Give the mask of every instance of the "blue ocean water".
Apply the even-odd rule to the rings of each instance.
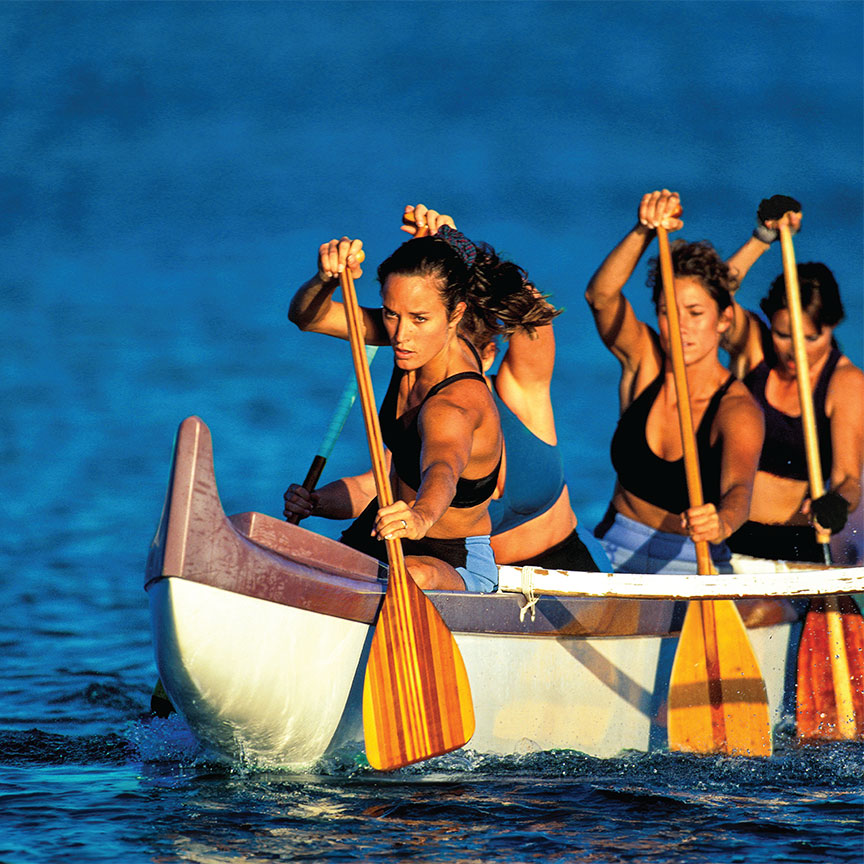
[[[532,861],[861,861],[864,756],[858,746],[784,747],[769,762],[630,754],[602,762],[570,752],[496,760],[454,756],[383,779],[355,764],[325,764],[315,776],[268,774],[210,763],[177,721],[149,721],[145,715],[155,675],[143,578],[144,558],[161,508],[175,427],[188,414],[199,414],[213,431],[217,473],[225,510],[280,514],[283,489],[304,474],[351,367],[346,345],[294,330],[284,317],[292,290],[313,272],[317,244],[341,233],[362,237],[374,263],[404,239],[398,227],[403,205],[420,201],[455,215],[461,228],[521,263],[567,312],[559,319],[556,411],[576,512],[585,525],[598,521],[613,486],[607,446],[616,418],[617,363],[601,347],[581,296],[589,276],[632,221],[641,192],[664,185],[682,193],[686,238],[709,238],[727,255],[748,237],[759,199],[780,191],[804,203],[805,228],[795,241],[799,260],[825,260],[837,274],[848,310],[837,336],[854,362],[862,365],[862,9],[860,2],[565,2],[19,3],[0,4],[0,47],[4,61],[0,119],[0,311],[0,502],[5,530],[0,563],[0,862],[351,860]],[[354,414],[332,456],[324,479],[365,468],[363,427]],[[773,249],[754,267],[741,292],[753,305],[782,265]],[[642,315],[650,316],[641,268],[628,292]],[[383,350],[372,368],[379,393],[388,372]],[[372,268],[357,288],[369,303],[376,297]],[[310,528],[334,535],[338,526],[310,519]]]

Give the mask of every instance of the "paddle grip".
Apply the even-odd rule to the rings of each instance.
[[[310,492],[314,491],[326,463],[326,458],[320,455],[316,455],[313,460],[307,473],[306,477],[301,485],[305,489]],[[293,524],[299,524],[300,518],[298,514],[286,517],[286,522]]]

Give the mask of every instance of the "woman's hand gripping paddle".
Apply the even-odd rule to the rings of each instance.
[[[346,383],[335,410],[326,434],[302,484],[303,488],[310,492],[314,491],[325,465],[344,426],[357,395],[357,383],[356,378],[353,374]],[[371,364],[379,346],[366,346],[365,350],[367,365]],[[295,514],[285,520],[292,524],[299,524],[300,516]]]
[[[474,730],[474,713],[466,670],[455,640],[436,609],[407,571],[399,538],[386,540],[389,565],[388,583],[371,644],[364,685],[363,718],[367,757],[373,768],[391,770],[459,748],[469,740]],[[362,324],[352,277],[347,268],[340,276],[354,364],[380,507],[394,503],[387,473],[382,440],[369,371],[365,361]]]
[[[815,740],[850,740],[864,737],[864,620],[852,599],[831,596],[811,601],[805,621],[798,653],[796,708],[797,734],[799,738]],[[784,219],[779,224],[784,273],[804,437],[811,501],[823,496],[824,488],[803,325],[799,283],[791,231]],[[816,539],[822,546],[826,564],[831,564],[829,532],[816,528]]]
[[[668,742],[670,750],[693,752],[771,756],[772,744],[765,684],[740,615],[732,600],[689,601],[671,673],[668,703]],[[704,501],[690,404],[668,235],[664,226],[657,229],[660,254],[660,268],[669,327],[670,350],[675,384],[690,507],[700,506]],[[711,575],[713,568],[707,541],[696,542],[698,574]]]

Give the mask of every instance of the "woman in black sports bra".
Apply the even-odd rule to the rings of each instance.
[[[760,305],[768,324],[733,300],[734,322],[723,339],[734,368],[765,412],[766,435],[755,483],[749,521],[729,540],[733,551],[761,558],[822,562],[825,555],[812,527],[815,522],[837,535],[860,505],[862,468],[864,461],[864,373],[842,354],[834,338],[835,329],[845,316],[836,281],[828,267],[820,263],[797,264],[802,311],[802,322],[810,374],[822,473],[828,492],[811,502],[800,406],[784,275],[777,276]],[[788,196],[776,195],[759,203],[756,232],[728,261],[740,280],[777,238],[781,220],[795,234],[802,223],[801,204]],[[860,564],[862,537],[853,536],[831,543],[836,563]]]
[[[429,225],[436,235],[408,240],[378,267],[382,307],[362,309],[367,343],[393,346],[395,367],[379,413],[396,503],[378,510],[374,487],[368,474],[332,482],[311,495],[295,484],[285,493],[285,514],[342,519],[358,517],[367,507],[376,510],[370,534],[378,540],[393,536],[402,539],[409,571],[423,589],[494,591],[497,586],[497,572],[489,538],[491,528],[488,507],[497,482],[503,440],[497,411],[473,348],[457,331],[465,311],[482,317],[498,332],[506,334],[514,319],[538,303],[516,264],[500,261],[491,247],[473,243],[454,229],[451,224]],[[331,300],[340,272],[348,266],[356,279],[361,273],[358,258],[363,243],[344,237],[319,247],[318,273],[296,293],[288,317],[302,329],[348,338],[343,306]],[[381,559],[385,554],[383,543],[365,543],[364,530],[355,529],[357,544]],[[500,302],[480,302],[490,294],[476,289],[479,281],[495,285]],[[429,219],[439,215],[428,210]]]
[[[731,323],[729,270],[708,242],[672,244],[672,259],[680,323],[705,504],[691,508],[688,501],[674,379],[668,352],[668,323],[657,264],[649,277],[658,317],[659,333],[639,319],[621,291],[661,225],[671,231],[681,228],[679,195],[663,190],[643,195],[637,222],[593,275],[586,292],[599,334],[622,368],[619,390],[621,416],[612,444],[612,460],[618,476],[609,512],[596,531],[616,570],[628,572],[696,572],[694,541],[709,541],[715,564],[729,560],[724,541],[746,520],[763,432],[761,412],[743,384],[733,379],[717,357],[721,335]]]

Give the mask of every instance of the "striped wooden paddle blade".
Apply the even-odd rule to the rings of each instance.
[[[771,756],[772,738],[765,684],[740,615],[732,600],[690,601],[671,672],[668,703],[668,741],[670,750],[700,753],[718,753],[757,756]]]
[[[864,619],[851,597],[814,598],[807,613],[798,652],[796,714],[798,738],[804,740],[864,740]]]
[[[391,770],[457,749],[469,741],[474,731],[475,721],[469,682],[462,656],[452,634],[429,599],[409,575],[393,577],[392,571],[374,634],[364,682],[363,715],[367,759],[378,770]]]

